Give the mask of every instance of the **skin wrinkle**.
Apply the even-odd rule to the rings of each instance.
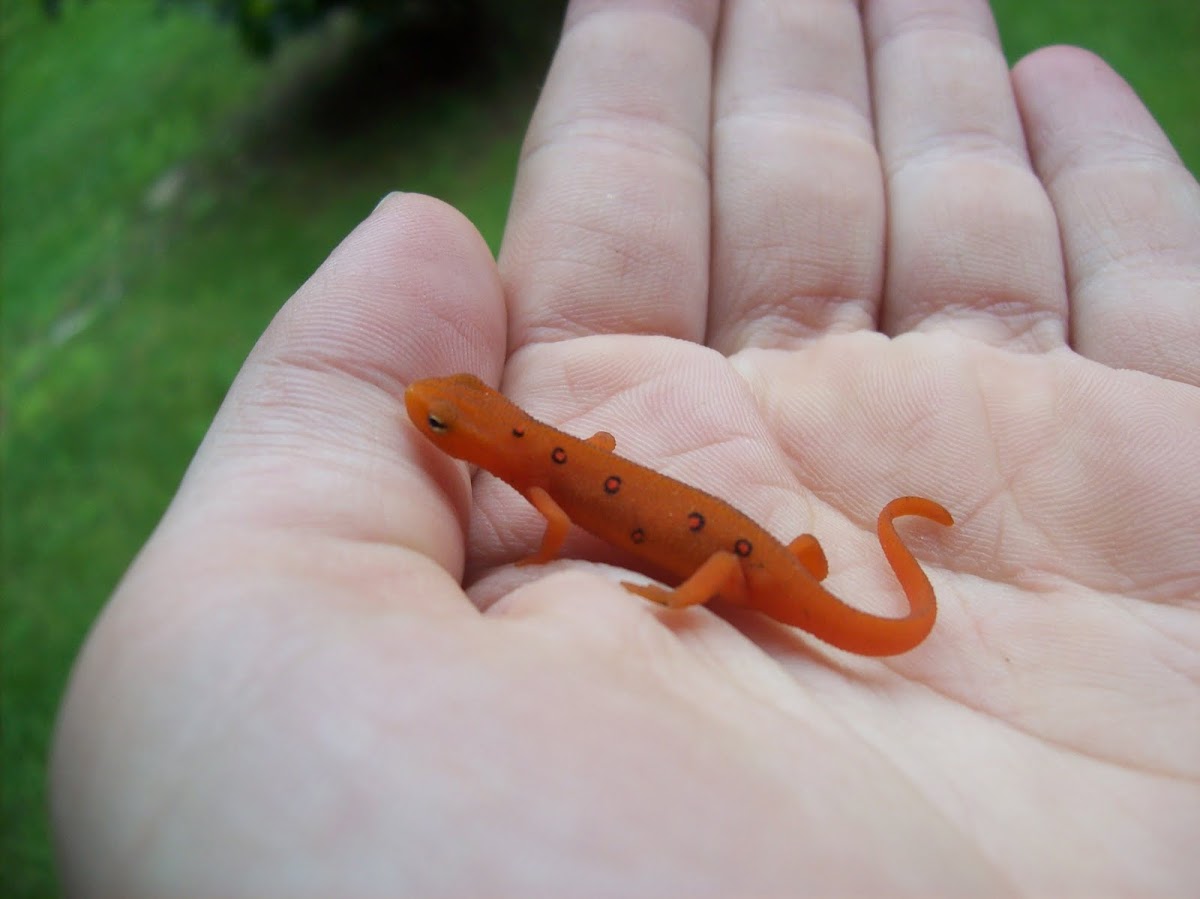
[[[890,770],[893,781],[907,783],[913,796],[921,803],[927,812],[937,817],[947,831],[956,834],[965,845],[968,841],[968,831],[956,822],[949,812],[942,808],[941,804],[926,797],[919,784],[902,765],[897,762],[890,751],[890,742],[881,736],[873,739],[862,727],[857,727],[851,717],[844,714],[836,703],[821,703],[821,709],[828,722],[846,733],[882,767]],[[972,844],[970,848],[993,869],[993,873],[1001,879],[1006,879],[998,862],[977,844]],[[803,726],[810,726],[809,718],[791,718]],[[904,687],[921,686],[905,682]],[[937,693],[926,685],[925,689]]]
[[[936,815],[946,828],[957,834],[989,867],[993,876],[1005,883],[1012,892],[1016,893],[1016,882],[1008,874],[1003,859],[987,848],[983,841],[978,839],[971,829],[960,823],[945,802],[926,796],[921,783],[892,753],[892,741],[882,734],[872,737],[862,727],[856,727],[852,718],[841,713],[838,705],[822,706],[829,716],[834,719],[864,747],[868,749],[880,764],[890,769],[894,778],[906,782],[914,795],[920,797],[927,810]],[[963,704],[958,700],[937,690],[932,684],[913,684],[907,681],[905,686],[911,687],[915,686],[991,721],[992,716]]]
[[[626,123],[628,133],[625,139],[645,133],[648,126],[659,126],[658,136],[671,136],[678,139],[677,147],[691,147],[694,159],[707,161],[707,147],[699,144],[683,123],[673,127],[664,118],[677,113],[662,102],[634,102],[639,100],[659,101],[657,96],[645,96],[654,78],[647,78],[631,91],[609,97],[603,90],[594,90],[578,102],[566,107],[559,124],[546,123],[546,103],[540,103],[527,137],[535,151],[541,145],[549,142],[540,135],[565,127],[572,129]],[[558,56],[566,56],[566,48],[586,39],[598,29],[604,34],[604,20],[614,16],[604,16],[602,8],[577,18],[569,17],[565,27]],[[652,12],[644,14],[646,19],[659,22],[669,27],[679,24],[681,19]],[[609,76],[615,82],[620,82],[619,72],[613,78],[614,63],[607,63]],[[700,31],[700,43],[704,48],[709,45],[708,35]],[[641,34],[657,33],[652,24],[647,24]],[[530,158],[523,147],[521,161],[525,162]],[[630,47],[630,54],[642,48]],[[589,26],[585,35],[583,25]],[[590,106],[591,112],[583,109]]]
[[[609,146],[621,151],[633,151],[651,158],[658,158],[693,166],[707,180],[709,164],[707,148],[697,143],[683,128],[614,111],[611,115],[596,115],[589,119],[573,119],[568,123],[543,127],[540,131],[544,136],[522,148],[521,163],[530,162],[552,150],[573,150],[575,144],[602,147]],[[664,134],[678,139],[672,143],[662,140]]]
[[[1013,568],[1003,573],[1003,578],[1018,584],[1026,584],[1031,573],[1055,577],[1077,586],[1085,586],[1095,589],[1098,585],[1081,582],[1076,574],[1069,574],[1066,567],[1055,567],[1051,562],[1060,561],[1064,565],[1076,555],[1070,544],[1061,543],[1059,536],[1050,528],[1039,525],[1040,515],[1026,511],[1025,506],[1030,505],[1021,496],[1030,488],[1020,486],[1027,480],[1021,473],[1025,470],[1037,471],[1039,464],[1038,459],[1018,460],[1008,459],[1006,465],[998,455],[993,457],[992,468],[995,473],[995,487],[972,513],[973,517],[983,516],[986,506],[1005,498],[1024,528],[1034,527],[1038,535],[1036,539],[1023,541],[1028,545],[1045,544],[1055,551],[1045,554],[1042,562],[1025,553],[1018,564],[1014,559]],[[981,422],[987,430],[986,444],[999,448],[1009,442],[999,438],[981,382],[977,380],[979,404],[984,413]],[[1012,543],[998,530],[994,551],[998,559],[1002,547]],[[1057,400],[1050,399],[1051,405],[1057,405]],[[1038,506],[1038,500],[1031,500],[1034,506]],[[1048,446],[1043,452],[1051,451]],[[1006,520],[1002,515],[999,520]]]
[[[577,315],[570,314],[574,307],[563,307],[554,317],[558,321],[548,321],[540,323],[530,330],[526,345],[535,344],[539,346],[570,341],[598,330],[619,330],[618,312],[606,317],[588,316],[586,304],[580,304],[581,313]]]
[[[928,685],[928,689],[950,701],[986,719],[990,723],[998,725],[1001,730],[1020,736],[1044,748],[1075,758],[1085,759],[1106,768],[1116,769],[1118,773],[1135,772],[1175,783],[1194,786],[1200,785],[1196,780],[1178,772],[1149,766],[1131,765],[1129,759],[1110,757],[1092,750],[1086,743],[1074,745],[1064,740],[1037,733],[1030,726],[1022,725],[1019,718],[999,719],[990,710],[965,703],[959,697],[940,691],[936,686]]]
[[[796,299],[797,305],[804,304],[807,314],[805,320],[791,317],[792,309],[785,309],[779,312],[767,312],[754,321],[730,331],[727,338],[733,346],[752,346],[762,349],[787,349],[796,341],[807,342],[825,334],[847,334],[859,331],[871,320],[870,300],[832,295],[807,295]],[[761,303],[759,309],[771,309],[776,303]]]
[[[972,188],[971,192],[946,196],[936,205],[931,207],[935,214],[948,218],[961,210],[970,214],[987,208],[997,217],[1020,220],[1026,228],[1042,227],[1047,230],[1053,227],[1049,200],[1041,185],[1029,171],[1001,160],[957,157],[952,165],[940,164],[915,164],[897,170],[888,178],[887,187],[890,194],[900,193],[906,182],[927,190],[934,185],[950,180]],[[1001,197],[988,200],[989,186],[1003,179],[1009,188]],[[1010,234],[1009,239],[1016,244],[1030,240],[1023,231]]]
[[[262,361],[264,371],[277,367],[276,379],[281,382],[290,380],[287,373],[295,371],[316,375],[323,379],[345,378],[351,381],[374,389],[393,402],[402,395],[404,386],[392,372],[382,372],[376,367],[360,362],[358,356],[344,352],[323,354],[310,351],[284,351]],[[284,397],[276,397],[274,405],[282,411],[290,405]]]
[[[992,209],[992,220],[985,226],[926,245],[902,245],[894,250],[917,253],[917,269],[929,271],[926,280],[936,285],[929,298],[909,301],[913,310],[895,320],[900,329],[911,328],[913,322],[925,319],[930,312],[938,313],[948,304],[958,309],[963,282],[984,296],[1001,292],[1017,298],[1025,296],[1019,307],[1031,314],[1051,312],[1061,319],[1064,300],[1053,293],[1044,300],[1042,295],[1048,279],[1043,264],[1025,271],[1015,283],[997,280],[1008,254],[997,246],[980,246],[984,238],[1007,228],[1013,239],[1012,250],[1026,257],[1041,252],[1034,234],[1050,230],[1039,207],[1045,204],[1044,195],[1039,192],[1028,194],[1029,203],[1004,202],[999,209]],[[931,223],[921,229],[930,233],[943,222],[947,228],[970,218],[975,204],[970,197],[960,196],[930,210]],[[913,190],[922,195],[947,183],[947,172],[938,178],[921,180],[915,185],[889,188],[895,193]],[[894,290],[913,291],[919,283],[913,273],[903,279],[888,272]],[[1013,317],[996,314],[995,322],[1011,329]],[[960,283],[959,291],[950,296],[946,287],[951,282]],[[1054,283],[1061,283],[1061,277],[1055,265]],[[960,267],[955,278],[955,265]]]
[[[966,694],[951,691],[941,686],[939,681],[931,680],[917,685],[955,705],[978,716],[1003,731],[1018,735],[1034,743],[1064,754],[1091,760],[1106,767],[1116,768],[1123,772],[1130,770],[1130,762],[1127,758],[1110,757],[1091,750],[1087,741],[1076,745],[1064,739],[1039,733],[1034,729],[1037,725],[1031,722],[1026,723],[1019,714],[1000,715],[995,708],[985,703],[972,703]],[[1137,771],[1172,781],[1200,784],[1200,780],[1169,768],[1146,765],[1133,767]],[[972,616],[967,619],[974,629],[974,635],[981,645],[988,645],[987,633],[979,629],[977,619]],[[1112,598],[1114,606],[1127,613],[1131,612],[1122,601],[1125,597],[1115,594]],[[967,578],[977,578],[977,575],[966,574]]]
[[[701,34],[706,43],[711,42],[711,36],[717,26],[719,3],[699,3],[694,0],[662,0],[656,3],[647,3],[636,0],[585,0],[573,3],[568,8],[564,26],[564,33],[570,33],[591,17],[619,14],[633,8],[643,15],[660,17],[667,20],[684,23],[692,27]]]
[[[1182,634],[1167,626],[1165,622],[1161,624],[1146,615],[1140,615],[1136,606],[1131,606],[1127,611],[1132,616],[1137,617],[1143,626],[1159,635],[1165,642],[1189,658],[1194,657],[1200,649],[1200,643],[1185,642]],[[1186,668],[1179,664],[1173,656],[1167,656],[1157,647],[1152,647],[1153,657],[1156,662],[1194,687],[1200,687],[1200,667]]]
[[[867,34],[875,39],[868,41],[871,56],[877,57],[908,39],[918,36],[923,37],[940,38],[939,46],[960,47],[964,36],[983,38],[986,45],[994,48],[999,40],[999,35],[991,19],[985,21],[964,15],[962,7],[951,3],[940,9],[929,6],[918,12],[907,11],[903,17],[896,16],[889,22],[882,22],[879,16],[869,16],[871,27],[867,29]],[[875,0],[863,0],[866,4],[877,9],[887,6]],[[880,28],[881,23],[891,27]],[[977,4],[980,0],[971,0]]]
[[[580,247],[593,247],[591,256],[548,258],[543,247],[534,251],[539,266],[553,274],[558,267],[566,271],[558,280],[578,286],[579,298],[573,302],[561,302],[542,314],[541,320],[526,325],[525,343],[539,343],[575,337],[597,331],[621,331],[629,329],[620,310],[587,302],[593,292],[575,270],[581,266],[606,273],[612,271],[612,257],[621,258],[626,269],[652,260],[666,272],[686,271],[693,258],[692,246],[680,247],[673,237],[677,223],[670,221],[659,225],[657,239],[651,242],[644,238],[631,243],[631,227],[620,230],[613,225],[601,226],[597,217],[599,211],[592,202],[593,215],[581,218],[560,228],[554,245],[562,253],[577,252]],[[664,332],[677,325],[678,317],[669,306],[647,313],[647,328]],[[638,223],[656,206],[657,199],[652,188],[647,191],[649,202],[640,205],[629,218]],[[567,240],[562,236],[565,228],[583,234],[579,240]],[[588,314],[581,318],[574,315],[576,308]],[[670,258],[672,254],[680,256],[677,263]],[[597,319],[597,312],[606,317]]]
[[[803,215],[830,218],[830,228],[789,221],[789,209],[773,210],[770,205],[752,212],[729,208],[725,214],[734,219],[781,219],[778,240],[763,242],[761,230],[754,245],[726,227],[726,255],[738,257],[735,265],[726,263],[714,279],[714,286],[732,297],[725,307],[716,304],[710,309],[709,338],[726,351],[735,352],[749,345],[787,347],[807,339],[825,324],[835,323],[840,330],[852,330],[854,322],[869,323],[873,318],[879,278],[872,263],[864,271],[852,242],[861,235],[850,232],[851,246],[836,237],[844,221],[861,218],[851,211],[865,208],[868,220],[876,206],[874,195],[866,196],[861,191],[817,196],[814,206]],[[798,255],[789,232],[796,230],[826,235],[826,242],[837,244],[836,252],[849,258],[830,257],[818,243]],[[861,146],[875,159],[874,148],[862,142]],[[825,131],[845,144],[845,135]],[[722,263],[714,257],[714,268]]]
[[[920,141],[911,144],[901,152],[891,152],[885,157],[884,176],[889,186],[898,175],[929,170],[935,173],[941,172],[947,163],[982,162],[995,163],[1024,177],[1028,176],[1030,183],[1040,189],[1041,185],[1029,170],[1029,160],[1023,153],[995,133],[975,128],[960,128],[952,133],[943,132],[931,133]]]
[[[758,233],[745,235],[729,233],[729,251],[738,252],[749,246],[789,250],[792,257],[808,248],[797,248],[785,230],[793,220],[800,225],[814,218],[828,223],[829,228],[843,230],[852,235],[861,234],[864,225],[854,219],[863,214],[871,214],[882,205],[878,195],[883,184],[875,174],[880,161],[877,152],[870,143],[838,131],[803,129],[813,156],[820,157],[829,168],[835,166],[866,177],[849,184],[825,183],[810,186],[805,194],[816,198],[819,204],[815,210],[770,208],[764,213],[757,208],[761,201],[775,199],[771,192],[755,192],[750,183],[737,203],[732,199],[720,199],[721,206],[742,218],[758,218],[768,214],[770,227]],[[749,182],[761,173],[764,165],[786,183],[799,176],[784,160],[773,157],[758,162],[754,170],[738,171],[739,181]],[[851,276],[857,265],[847,265],[836,259],[824,263],[833,270],[850,269]],[[739,269],[749,268],[751,263],[739,260]],[[729,139],[736,144],[752,144],[748,139],[736,141]],[[821,228],[815,236],[819,239],[825,230]],[[784,129],[784,135],[800,129]],[[858,262],[857,256],[852,256],[850,262]],[[809,263],[823,261],[818,257]],[[843,219],[849,212],[850,221]]]
[[[621,332],[640,335],[647,335],[660,333],[653,325],[647,324],[636,330],[622,328],[619,310],[603,316],[589,315],[589,307],[581,303],[578,307],[562,306],[554,315],[555,321],[545,321],[531,327],[527,336],[526,345],[535,345],[542,346],[577,339],[581,336],[599,331],[616,333]],[[570,313],[576,307],[582,311],[577,316]]]
[[[722,343],[735,352],[748,346],[787,348],[798,338],[803,339],[826,324],[848,330],[860,330],[852,325],[866,326],[872,322],[878,288],[873,277],[864,278],[853,272],[855,265],[845,266],[833,263],[823,267],[821,258],[806,260],[797,258],[794,250],[786,253],[784,246],[770,243],[745,246],[730,238],[743,260],[726,279],[725,287],[740,299],[724,313],[747,311],[754,314],[743,316],[741,324],[725,323]],[[756,341],[746,335],[762,335]],[[781,277],[780,270],[788,272]],[[844,289],[859,287],[863,290]]]
[[[1179,772],[1133,763],[1127,758],[1111,757],[1089,748],[1088,744],[1074,745],[1064,740],[1036,733],[1030,728],[1013,721],[1001,721],[1002,726],[1033,741],[1046,748],[1057,751],[1069,756],[1085,759],[1107,768],[1117,769],[1121,773],[1136,773],[1190,786],[1199,786],[1200,782]]]
[[[1118,248],[1100,242],[1092,260],[1068,272],[1070,290],[1079,293],[1097,293],[1095,286],[1110,282],[1117,276],[1136,284],[1139,274],[1134,268],[1140,268],[1147,275],[1157,275],[1163,265],[1152,265],[1155,254],[1165,254],[1163,250],[1175,250],[1173,246],[1160,247],[1150,246],[1131,248],[1123,243],[1119,245],[1120,253],[1113,253]],[[1180,278],[1180,287],[1200,289],[1200,281]],[[1125,307],[1122,312],[1132,319],[1143,311],[1136,307]],[[1179,267],[1185,271],[1188,267],[1185,260]]]
[[[814,290],[799,291],[788,288],[797,283],[819,282],[825,283],[855,280],[832,266],[823,269],[820,260],[803,260],[788,252],[788,247],[771,241],[752,243],[736,247],[746,262],[738,266],[726,280],[727,288],[745,297],[738,305],[758,312],[763,304],[772,303],[766,314],[783,319],[798,318],[808,311],[799,302],[789,307],[788,302],[810,297],[825,297],[836,298],[836,294]],[[774,273],[782,268],[789,273],[783,280],[786,300],[771,300],[779,294],[775,282],[781,280]],[[849,299],[869,300],[869,298],[852,294],[841,294]],[[758,324],[756,319],[748,324]],[[765,268],[766,274],[760,274]]]
[[[948,323],[969,321],[961,315],[966,312],[976,313],[978,322],[991,321],[998,312],[1002,315],[1003,325],[999,329],[1008,340],[1023,341],[1029,348],[1029,352],[1040,354],[1056,351],[1062,344],[1061,318],[1052,311],[1032,308],[1019,300],[999,302],[992,296],[980,295],[973,302],[968,300],[958,304],[948,304],[944,309],[952,305],[957,307],[957,314],[952,310],[929,315],[921,320],[918,325],[921,329],[933,331],[942,330]],[[994,329],[985,329],[985,334]]]
[[[714,116],[713,127],[714,134],[732,126],[749,124],[770,126],[772,130],[795,130],[805,135],[834,138],[839,142],[859,142],[874,154],[876,148],[872,136],[871,122],[862,109],[851,100],[829,91],[819,91],[807,88],[792,88],[780,87],[771,98],[752,95],[746,99],[736,98],[721,102],[722,109]]]
[[[1127,591],[1100,593],[1102,600],[1107,603],[1117,612],[1143,630],[1163,639],[1189,657],[1195,657],[1198,646],[1181,642],[1178,635],[1166,627],[1158,623],[1156,619],[1172,617],[1161,615],[1163,611],[1173,612],[1173,607],[1153,605],[1144,610],[1140,608],[1136,597],[1129,596]],[[1151,656],[1157,665],[1161,665],[1191,684],[1200,684],[1200,666],[1194,666],[1190,671],[1177,663],[1173,656],[1166,655],[1147,641],[1151,648]],[[1200,777],[1196,781],[1200,785]]]
[[[1131,134],[1127,131],[1115,128],[1084,145],[1077,145],[1039,162],[1037,175],[1051,192],[1064,180],[1075,180],[1116,183],[1132,169],[1146,167],[1150,172],[1163,168],[1182,174],[1188,170],[1170,146],[1164,147],[1150,138]],[[1104,150],[1098,157],[1097,150]]]

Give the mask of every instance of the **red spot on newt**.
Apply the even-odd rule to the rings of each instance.
[[[759,611],[782,623],[802,628],[835,647],[866,655],[891,655],[913,649],[931,632],[936,616],[936,599],[927,577],[895,531],[894,518],[913,514],[949,526],[954,520],[942,506],[926,498],[905,496],[889,501],[876,520],[880,545],[909,602],[910,614],[901,618],[880,617],[858,610],[827,591],[820,583],[828,568],[816,538],[804,534],[785,546],[729,503],[614,454],[615,440],[605,431],[583,441],[538,421],[470,374],[416,381],[405,391],[406,408],[415,426],[442,451],[491,471],[519,491],[548,521],[540,549],[524,563],[543,563],[557,556],[571,522],[615,545],[630,546],[634,554],[681,579],[675,589],[625,583],[626,590],[675,609],[703,603],[715,597]],[[507,432],[524,439],[517,444],[500,438]]]

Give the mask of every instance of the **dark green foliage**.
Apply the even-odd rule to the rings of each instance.
[[[336,13],[353,14],[367,31],[384,37],[408,30],[427,31],[477,28],[483,25],[492,35],[503,36],[509,23],[542,18],[547,10],[563,4],[542,2],[513,4],[495,0],[159,0],[164,6],[187,7],[204,10],[218,19],[233,24],[247,47],[257,55],[268,55],[286,38],[317,26]]]

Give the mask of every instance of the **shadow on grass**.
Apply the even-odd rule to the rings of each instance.
[[[386,135],[423,130],[418,126],[464,96],[501,98],[514,84],[526,88],[544,75],[561,23],[564,4],[559,0],[537,0],[522,6],[522,16],[495,12],[469,15],[451,3],[443,13],[409,21],[391,28],[372,30],[351,17],[331,18],[315,44],[310,43],[282,62],[288,76],[277,80],[277,89],[256,108],[256,121],[246,123],[242,149],[265,161],[337,154],[340,147],[368,143]]]

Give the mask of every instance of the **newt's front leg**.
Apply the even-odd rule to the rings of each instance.
[[[572,523],[565,512],[544,488],[532,487],[524,494],[526,498],[546,520],[546,527],[540,547],[535,553],[515,563],[518,567],[533,564],[543,564],[556,559]],[[617,444],[615,438],[610,432],[599,431],[586,440],[587,443],[605,452],[612,452]]]
[[[519,566],[541,564],[551,561],[557,557],[571,525],[569,517],[547,491],[539,487],[531,487],[524,496],[546,520],[546,527],[540,548],[533,554],[515,563]]]

